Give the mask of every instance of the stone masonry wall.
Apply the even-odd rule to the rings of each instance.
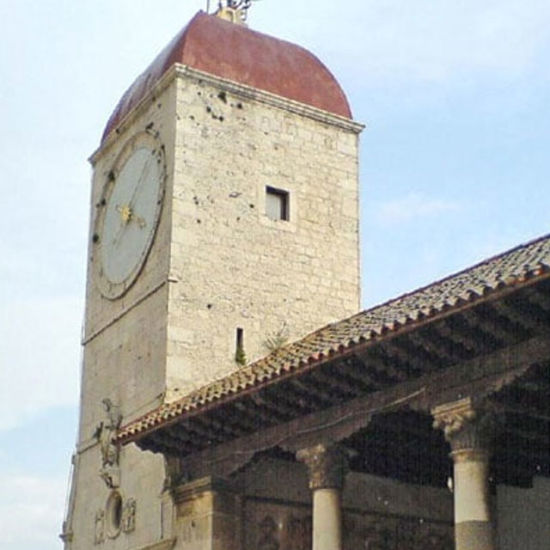
[[[95,270],[98,259],[98,243],[94,243],[94,236],[98,231],[96,223],[109,173],[127,141],[148,128],[159,133],[159,141],[165,145],[167,172],[166,191],[168,195],[172,176],[175,124],[175,86],[173,82],[122,127],[117,138],[109,140],[93,158],[94,171],[92,183],[89,258],[87,286],[79,437],[73,483],[73,500],[67,523],[73,534],[70,550],[141,548],[157,542],[164,536],[161,510],[162,502],[161,493],[165,475],[162,456],[145,453],[132,445],[121,449],[119,458],[120,484],[117,489],[122,499],[123,524],[117,533],[109,529],[108,499],[113,492],[99,476],[102,465],[101,446],[95,436],[99,426],[107,420],[101,400],[108,398],[119,407],[125,422],[154,408],[163,400],[165,388],[166,338],[171,201],[165,200],[153,244],[142,270],[135,282],[122,297],[112,300],[104,298],[98,290]]]
[[[217,85],[180,77],[178,81],[176,153],[173,198],[173,217],[168,340],[168,386],[171,399],[235,369],[236,329],[243,328],[245,357],[249,362],[269,353],[268,341],[280,334],[292,341],[330,322],[355,313],[359,306],[357,133],[252,99],[244,98]],[[265,215],[266,185],[289,193],[290,220],[273,221]]]
[[[357,210],[357,134],[251,99],[239,97],[185,75],[174,79],[123,123],[116,139],[109,139],[93,157],[94,171],[91,201],[90,246],[84,340],[81,413],[72,505],[68,523],[73,532],[70,550],[141,548],[172,537],[167,519],[172,517],[172,504],[161,492],[165,474],[162,457],[143,452],[132,445],[120,450],[120,494],[125,515],[133,509],[133,520],[113,536],[108,533],[108,499],[112,494],[98,474],[103,461],[95,431],[106,419],[101,400],[108,398],[120,408],[125,423],[154,408],[167,397],[173,398],[237,367],[235,360],[235,328],[244,328],[244,346],[248,361],[267,354],[266,340],[278,332],[292,340],[326,323],[356,312],[359,302]],[[128,139],[149,128],[165,146],[167,176],[165,199],[156,236],[140,275],[124,295],[112,301],[101,296],[93,274],[97,260],[96,219],[110,171]],[[265,186],[286,190],[290,195],[290,220],[274,222],[265,216]]]
[[[83,438],[88,438],[101,411],[101,400],[97,401],[98,396],[108,397],[121,406],[125,421],[155,407],[164,391],[166,347],[167,280],[168,276],[171,227],[171,203],[169,197],[174,163],[173,159],[175,124],[175,85],[173,81],[143,112],[123,128],[115,140],[106,144],[94,160],[91,203],[90,247],[86,303],[84,361],[85,365],[82,389],[83,400],[81,409]],[[94,243],[94,235],[99,233],[96,223],[109,175],[127,141],[137,134],[145,132],[147,128],[158,133],[158,144],[164,144],[167,176],[165,198],[154,240],[146,261],[135,282],[122,297],[112,300],[103,297],[98,288],[95,273],[99,259],[100,242]]]

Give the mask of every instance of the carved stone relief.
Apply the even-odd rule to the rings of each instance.
[[[122,499],[118,490],[113,490],[110,494],[104,509],[98,509],[95,514],[94,525],[94,544],[97,545],[104,543],[107,538],[113,539],[119,536],[120,532],[129,533],[135,530],[136,526],[136,514],[137,504],[135,498]]]
[[[94,536],[94,544],[98,545],[105,541],[105,514],[104,510],[100,509],[96,511],[95,517]]]
[[[497,427],[496,417],[493,411],[486,407],[474,406],[469,397],[455,402],[438,406],[431,411],[434,417],[433,427],[437,429],[442,429],[446,440],[449,442],[453,451],[459,451],[468,449],[477,450],[489,450],[494,439]]]
[[[454,550],[453,528],[451,524],[405,517],[386,516],[365,512],[345,512],[343,519],[343,550]],[[311,550],[312,540],[311,508],[288,503],[288,505],[259,502],[249,500],[245,507],[245,547],[251,550]]]
[[[393,518],[365,515],[354,513],[344,515],[343,544],[344,550],[350,550],[356,548],[368,550],[396,550],[397,540],[397,520]]]
[[[274,519],[270,515],[266,515],[259,525],[259,538],[257,546],[258,550],[279,550],[280,546],[278,538],[278,526]]]
[[[297,458],[306,464],[309,472],[309,485],[312,490],[324,488],[342,488],[347,470],[347,456],[344,449],[338,445],[333,445],[329,446],[321,444],[316,446],[298,451]]]
[[[136,508],[137,506],[135,498],[128,498],[124,503],[122,513],[121,524],[121,528],[123,532],[127,533],[131,532],[135,530],[136,518]]]
[[[288,528],[289,538],[292,543],[293,550],[310,550],[312,547],[312,520],[311,516],[299,516],[291,514],[288,520]]]
[[[120,479],[119,458],[120,450],[118,445],[114,442],[114,438],[122,420],[122,416],[120,412],[120,408],[112,403],[111,399],[105,398],[102,402],[105,412],[105,420],[98,425],[94,434],[100,445],[102,465],[100,469],[100,476],[105,482],[108,488],[113,489],[120,487]]]

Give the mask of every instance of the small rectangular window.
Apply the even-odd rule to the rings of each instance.
[[[282,220],[289,221],[289,195],[287,191],[282,190],[267,186],[266,189],[266,213],[267,217],[275,221]]]

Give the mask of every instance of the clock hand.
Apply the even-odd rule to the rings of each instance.
[[[115,207],[116,211],[120,214],[121,223],[118,229],[113,238],[112,242],[115,247],[126,227],[135,217],[135,215],[132,209],[129,205],[125,204],[121,206],[117,204]],[[135,220],[137,221],[141,228],[142,227],[140,219],[144,221],[143,218],[139,217],[140,218]]]
[[[121,206],[117,204],[116,209],[121,215],[121,223],[118,229],[113,238],[112,243],[114,247],[118,247],[121,238],[127,226],[133,221],[137,223],[140,229],[144,229],[147,225],[146,221],[143,217],[135,215],[132,211],[128,205]]]
[[[140,229],[145,228],[147,224],[144,218],[140,216],[136,216],[134,210],[134,206],[139,192],[146,177],[149,173],[155,157],[152,155],[145,165],[139,179],[136,183],[129,201],[127,204],[119,205],[115,205],[116,211],[120,214],[121,220],[121,224],[113,238],[112,242],[115,247],[117,245],[127,225],[133,220],[137,222]]]
[[[116,246],[125,229],[128,224],[128,222],[122,221],[122,222],[119,227],[113,238],[112,243],[115,247]],[[118,207],[117,205],[117,209],[118,211]]]
[[[138,181],[135,186],[131,198],[130,196],[129,205],[132,210],[134,205],[136,197],[138,193],[142,186],[142,182],[144,181],[146,175],[148,176],[152,164],[154,159],[153,154],[145,165]]]
[[[134,219],[142,230],[147,224],[145,219],[141,216],[137,216],[131,207],[127,205],[121,206],[117,205],[116,210],[120,213],[122,222],[122,226],[129,224]]]

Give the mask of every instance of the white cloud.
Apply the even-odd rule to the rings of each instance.
[[[24,548],[39,548],[43,550],[58,549],[61,545],[60,541],[51,535],[61,532],[61,521],[60,514],[63,509],[66,484],[66,480],[58,478],[42,478],[29,476],[2,474],[0,478],[0,487],[2,487],[2,498],[0,502],[0,526],[1,540],[0,547],[4,550],[20,550]]]
[[[3,304],[0,319],[0,430],[13,428],[48,407],[70,405],[76,404],[78,397],[78,383],[80,367],[80,332],[82,313],[82,300],[71,298],[45,298],[14,301]]]
[[[401,197],[388,201],[373,206],[375,219],[379,224],[390,225],[401,224],[422,218],[437,216],[446,213],[456,211],[460,209],[460,205],[454,202],[442,199],[425,197],[419,194],[413,192]]]

